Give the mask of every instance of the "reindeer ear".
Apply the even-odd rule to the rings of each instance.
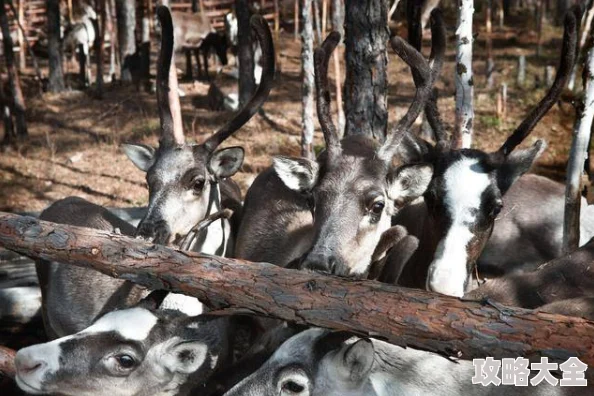
[[[197,341],[184,341],[182,342],[178,342],[170,346],[168,346],[162,359],[163,364],[173,373],[190,374],[196,372],[203,365],[207,358],[208,352],[208,348],[205,343]]]
[[[388,176],[388,198],[395,201],[396,205],[401,206],[423,195],[429,185],[433,175],[433,167],[429,164],[424,163],[420,164],[405,165],[396,169],[394,173]]]
[[[497,168],[497,184],[502,194],[506,193],[516,180],[530,169],[534,162],[542,153],[546,147],[546,143],[542,140],[537,140],[531,148],[512,151]]]
[[[303,158],[294,158],[282,156],[277,156],[273,158],[273,168],[278,176],[289,189],[299,192],[311,191],[317,182],[319,171],[319,167],[316,161]]]
[[[342,362],[351,381],[358,383],[364,380],[369,376],[374,360],[374,348],[372,342],[368,339],[361,339],[348,346],[344,353]]]
[[[209,166],[214,175],[219,179],[227,178],[233,175],[238,171],[242,164],[244,159],[244,149],[241,147],[231,147],[222,149],[215,152],[210,159]]]
[[[123,144],[122,147],[125,153],[129,159],[133,162],[136,167],[145,172],[153,165],[155,157],[155,149],[149,146],[141,144]]]

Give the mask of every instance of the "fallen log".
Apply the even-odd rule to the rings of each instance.
[[[14,358],[16,354],[14,350],[1,346],[0,347],[0,377],[5,376],[14,379],[16,372],[14,362]]]
[[[394,344],[408,346],[466,359],[490,356],[495,358],[545,356],[558,362],[575,355],[585,363],[594,366],[594,323],[584,319],[522,309],[505,307],[490,303],[470,302],[421,290],[401,288],[373,281],[352,280],[301,271],[283,269],[270,264],[243,261],[179,251],[108,232],[40,221],[34,218],[0,212],[0,245],[30,257],[63,262],[94,269],[111,276],[132,281],[154,289],[166,289],[197,297],[211,308],[226,313],[246,313],[269,316],[297,323],[349,331],[385,339]]]

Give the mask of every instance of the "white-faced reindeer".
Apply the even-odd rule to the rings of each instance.
[[[237,171],[243,161],[243,148],[233,147],[216,151],[218,145],[249,120],[266,99],[270,90],[274,73],[274,57],[271,34],[266,23],[258,17],[252,19],[252,26],[267,55],[267,74],[250,102],[227,124],[201,145],[184,143],[175,69],[171,63],[173,51],[173,30],[171,17],[167,8],[159,7],[158,13],[163,30],[157,77],[157,93],[162,133],[158,150],[142,145],[128,145],[125,150],[135,164],[147,172],[149,191],[149,206],[146,214],[135,231],[126,223],[109,213],[106,209],[77,198],[70,198],[56,202],[42,213],[40,219],[112,231],[117,228],[123,233],[151,239],[156,243],[178,245],[193,229],[195,225],[210,215],[221,211],[225,202],[234,200],[233,195],[224,196],[225,191],[234,191],[226,179]],[[43,301],[43,311],[47,332],[51,338],[68,335],[83,330],[102,313],[129,306],[142,297],[143,289],[130,283],[112,278],[95,271],[57,263],[40,263],[38,269]],[[222,255],[231,251],[233,229],[229,219],[221,219],[199,233],[194,244],[182,247],[209,253]],[[177,304],[185,304],[181,307],[187,314],[201,313],[201,306],[195,298],[180,296],[165,302],[167,307]],[[240,204],[232,208],[240,211]]]
[[[136,305],[127,309],[112,311],[100,317],[89,327],[75,334],[42,344],[31,346],[18,351],[15,361],[17,370],[16,381],[21,389],[32,394],[55,394],[76,396],[91,395],[131,396],[148,395],[187,395],[193,388],[202,386],[207,379],[228,362],[230,356],[226,318],[205,316],[189,317],[177,311],[157,309],[167,293],[161,290],[151,293]]]
[[[419,237],[420,245],[413,259],[403,270],[400,284],[413,287],[426,287],[430,290],[454,296],[462,296],[466,288],[471,286],[477,260],[479,276],[484,277],[498,276],[519,269],[530,269],[561,254],[561,232],[564,202],[563,187],[543,177],[535,176],[523,176],[546,147],[540,139],[529,149],[515,150],[557,100],[565,85],[576,58],[576,39],[580,12],[576,8],[566,16],[561,61],[555,81],[546,95],[496,152],[490,153],[475,149],[456,149],[451,147],[440,124],[436,106],[429,120],[438,120],[432,125],[439,140],[434,147],[410,133],[401,147],[409,161],[426,161],[433,165],[434,172],[432,180],[424,196],[424,202],[409,206],[397,216],[396,223],[405,225],[411,233]],[[589,226],[584,220],[583,243],[587,240]]]
[[[81,8],[82,13],[76,22],[67,31],[62,45],[64,54],[71,53],[73,58],[75,52],[78,50],[81,79],[85,87],[90,83],[91,79],[89,62],[90,62],[89,54],[90,49],[93,45],[96,37],[95,25],[97,20],[97,14],[91,5],[84,3]]]
[[[375,339],[358,339],[346,333],[317,329],[309,329],[292,337],[283,344],[262,367],[230,390],[224,396],[400,396],[404,395],[455,396],[463,395],[482,396],[557,396],[575,396],[588,394],[585,388],[552,386],[545,381],[536,386],[484,386],[471,383],[476,370],[471,361],[453,361],[433,353],[395,346]]]
[[[263,261],[285,266],[296,259],[298,268],[318,270],[345,276],[366,276],[374,252],[384,233],[390,229],[391,217],[403,206],[423,194],[432,176],[432,166],[422,163],[394,166],[392,160],[403,136],[423,108],[431,90],[432,72],[428,64],[421,54],[398,37],[392,39],[391,44],[396,53],[420,76],[415,96],[406,114],[390,132],[382,145],[371,138],[359,136],[348,136],[340,141],[330,115],[330,98],[327,75],[329,57],[340,39],[340,35],[333,31],[315,53],[317,111],[326,144],[326,151],[315,161],[302,158],[274,157],[273,167],[260,174],[247,192],[243,217],[238,236],[236,256],[256,261]],[[441,14],[437,13],[432,25],[435,31],[432,54],[434,59],[443,57],[445,36]]]
[[[186,56],[186,78],[192,79],[192,53],[195,57],[198,68],[198,78],[204,78],[208,79],[209,74],[208,69],[208,56],[213,49],[222,65],[227,65],[228,61],[227,59],[228,41],[224,34],[216,32],[212,27],[209,18],[201,12],[192,13],[178,12],[172,12],[174,26],[175,48],[176,52],[185,52]],[[200,58],[200,53],[202,53],[204,68],[204,74],[202,74],[202,70]]]

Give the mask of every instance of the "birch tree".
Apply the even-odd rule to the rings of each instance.
[[[315,87],[314,74],[313,41],[312,4],[312,0],[303,0],[301,9],[302,29],[301,35],[302,43],[302,52],[301,50],[303,80],[302,85],[302,125],[301,148],[301,155],[304,157],[314,159],[313,145],[314,125],[314,91]]]
[[[473,100],[474,89],[473,85],[472,62],[472,47],[473,43],[472,26],[472,20],[474,11],[473,0],[458,0],[458,18],[456,32],[456,65],[455,69],[456,103],[455,126],[453,140],[453,146],[457,148],[471,148],[474,117]]]
[[[339,136],[343,137],[345,125],[345,117],[343,107],[342,82],[342,72],[340,62],[340,54],[343,48],[342,44],[333,52],[333,57],[335,73],[336,91],[336,99],[338,118],[338,122],[337,123]],[[341,37],[344,37],[344,4],[342,0],[333,0],[333,6],[332,23],[333,29],[341,34]]]
[[[594,71],[594,47],[588,51],[586,62],[583,83],[585,92],[582,104],[578,109],[578,114],[573,133],[573,137],[567,169],[567,176],[565,198],[565,207],[563,241],[563,252],[568,253],[576,249],[579,245],[580,231],[580,220],[582,177],[584,167],[588,154],[589,143],[594,113],[594,77],[592,74]]]

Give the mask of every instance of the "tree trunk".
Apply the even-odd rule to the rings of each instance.
[[[302,85],[302,124],[301,147],[301,156],[311,159],[315,158],[313,147],[314,127],[314,71],[313,46],[312,7],[312,0],[303,0],[301,10],[302,30],[301,34],[302,42],[302,49],[301,53],[303,82]]]
[[[567,171],[563,241],[563,250],[566,254],[576,249],[579,245],[580,233],[580,213],[581,199],[582,179],[585,161],[588,155],[588,146],[594,114],[594,78],[592,74],[594,71],[594,48],[591,48],[588,53],[585,67],[586,69],[583,75],[585,76],[584,87],[585,95],[578,112],[578,116],[575,124]]]
[[[140,73],[141,79],[144,83],[145,90],[149,92],[151,91],[150,76],[150,25],[149,2],[152,0],[142,0],[140,6],[142,28],[141,35],[140,59],[141,67]],[[194,0],[193,6],[198,1]]]
[[[473,42],[472,25],[472,19],[474,10],[473,5],[473,0],[458,0],[458,19],[456,32],[457,44],[455,76],[456,92],[456,103],[455,126],[453,140],[453,146],[457,148],[470,148],[472,141],[473,123],[474,119],[473,98],[472,49]]]
[[[315,29],[317,42],[321,44],[323,40],[322,33],[321,24],[320,7],[319,0],[311,0],[312,6],[313,19],[313,23],[311,24],[315,23]]]
[[[594,18],[594,1],[589,1],[589,7],[583,19],[580,31],[581,31],[580,42],[579,40],[578,59],[574,65],[571,76],[568,82],[567,88],[572,91],[574,91],[578,68],[581,64],[586,55],[586,43],[592,32],[591,33],[592,22]]]
[[[60,92],[65,89],[64,78],[62,67],[60,28],[60,15],[59,0],[47,0],[47,14],[48,46],[49,68],[48,91],[51,92]]]
[[[3,376],[14,379],[16,374],[16,369],[14,363],[14,359],[17,352],[4,346],[0,346],[0,378]]]
[[[0,77],[0,102],[2,114],[4,129],[4,136],[2,141],[0,145],[4,146],[11,145],[14,140],[16,139],[11,108],[12,108],[11,102],[6,93],[8,91],[4,84],[4,82]]]
[[[238,30],[240,33],[238,37],[238,50],[239,72],[239,97],[240,105],[247,103],[255,91],[254,66],[254,57],[252,45],[252,41],[250,23],[250,12],[247,0],[235,0],[236,13],[238,22]]]
[[[16,132],[19,139],[25,139],[28,134],[25,115],[25,104],[23,94],[21,88],[20,79],[14,57],[13,46],[4,0],[0,0],[0,26],[2,31],[4,56],[8,77],[8,81],[10,88],[12,110],[15,120]]]
[[[485,14],[486,35],[485,39],[486,43],[486,51],[487,55],[486,66],[486,74],[487,88],[492,90],[494,82],[493,80],[494,64],[493,56],[492,33],[492,11],[493,5],[492,0],[487,0]]]
[[[340,137],[342,137],[344,133],[345,123],[345,117],[343,107],[342,82],[342,76],[340,61],[340,56],[343,46],[341,45],[334,51],[333,56],[335,73],[336,91],[337,120],[338,132]],[[344,39],[344,5],[342,0],[333,0],[332,23],[333,30],[338,31]]]
[[[134,0],[116,0],[116,10],[118,33],[118,39],[121,67],[121,80],[125,82],[132,82],[132,73],[130,69],[131,63],[130,58],[136,51],[135,33],[136,21],[136,9]]]
[[[525,356],[546,356],[555,361],[563,360],[568,356],[576,356],[585,364],[594,365],[594,323],[584,319],[467,301],[421,290],[402,288],[373,281],[352,280],[309,272],[284,269],[267,263],[256,263],[176,250],[104,231],[57,224],[8,213],[0,213],[0,245],[30,257],[61,262],[94,269],[108,275],[138,283],[153,289],[165,289],[197,297],[212,309],[233,313],[264,315],[301,324],[348,331],[385,339],[389,342],[467,359],[491,356],[495,358]]]
[[[380,141],[385,139],[388,118],[387,103],[387,56],[386,47],[389,36],[389,32],[387,28],[387,8],[384,0],[345,0],[345,56],[346,60],[345,107],[346,122],[345,129],[345,135],[366,135]]]
[[[104,57],[105,35],[107,18],[106,11],[106,0],[95,0],[95,8],[97,12],[98,18],[96,25],[97,25],[97,32],[95,40],[96,66],[96,94],[98,98],[103,98],[104,82]]]
[[[106,6],[108,11],[107,26],[107,31],[109,32],[110,42],[110,62],[109,75],[112,82],[116,79],[117,59],[116,53],[117,43],[117,38],[116,29],[114,28],[115,12],[115,4],[114,0],[106,0],[107,2]]]

